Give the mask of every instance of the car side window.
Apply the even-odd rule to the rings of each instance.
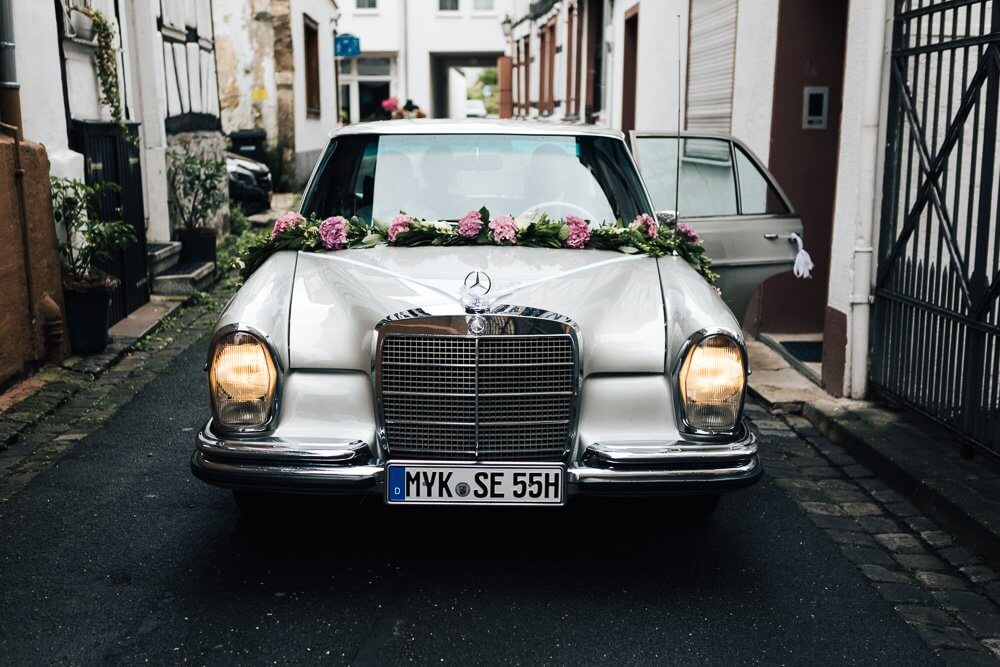
[[[636,137],[636,150],[641,172],[656,210],[678,210],[681,217],[703,217],[738,215],[735,172],[728,140],[718,139],[687,138],[679,141],[677,137]],[[678,158],[677,151],[680,142],[680,197],[675,200]]]
[[[765,175],[741,147],[735,146],[737,174],[738,174],[740,201],[740,212],[744,215],[779,214],[787,214],[790,210]]]
[[[634,140],[639,167],[656,210],[669,212],[679,207],[679,217],[689,218],[773,214],[788,214],[790,209],[769,178],[744,149],[727,139],[705,138],[681,138],[666,136],[636,136]],[[677,182],[678,146],[680,146],[680,196],[675,200]]]

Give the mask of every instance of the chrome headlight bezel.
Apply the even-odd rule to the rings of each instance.
[[[279,416],[284,373],[281,360],[268,337],[252,326],[241,324],[231,324],[222,327],[214,332],[209,346],[205,369],[209,376],[209,401],[212,414],[212,430],[221,434],[232,436],[247,434],[257,435],[273,431]],[[216,352],[220,346],[237,334],[247,335],[263,347],[275,375],[267,418],[262,422],[254,424],[229,424],[221,419],[217,407],[213,381],[213,363],[217,357]]]
[[[679,429],[683,434],[715,439],[736,436],[741,430],[742,418],[748,384],[749,368],[745,343],[740,332],[720,327],[700,329],[690,335],[682,345],[677,355],[672,372],[672,386],[674,394],[674,403]],[[716,429],[697,426],[691,423],[687,415],[688,411],[681,384],[681,373],[686,361],[694,350],[708,339],[720,336],[729,340],[739,352],[743,370],[742,378],[743,382],[735,412],[735,419],[731,427]]]

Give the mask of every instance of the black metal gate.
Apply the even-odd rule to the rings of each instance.
[[[998,136],[998,96],[1000,92],[1000,0],[896,0],[888,100],[887,141],[873,324],[872,380],[876,393],[907,405],[956,430],[969,444],[1000,455],[1000,217],[1000,178]]]
[[[120,186],[120,191],[107,193],[102,199],[100,214],[107,219],[122,219],[133,227],[137,241],[126,248],[115,251],[111,262],[104,268],[108,273],[117,277],[120,282],[118,289],[112,294],[111,321],[116,322],[149,301],[150,289],[146,252],[146,235],[141,171],[138,146],[124,138],[120,127],[116,123],[72,121],[71,147],[85,155],[86,183],[113,182]],[[138,132],[138,123],[127,123],[128,131],[135,137]]]

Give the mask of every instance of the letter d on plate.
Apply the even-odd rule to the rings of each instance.
[[[405,501],[406,495],[405,467],[399,466],[397,467],[389,467],[388,484],[389,484],[388,495],[390,501]]]

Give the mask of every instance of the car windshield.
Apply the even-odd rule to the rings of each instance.
[[[610,137],[592,136],[508,135],[482,134],[408,134],[404,135],[349,135],[333,139],[302,205],[304,213],[325,217],[332,215],[358,216],[369,222],[374,219],[386,222],[401,211],[421,219],[456,221],[470,211],[486,206],[492,216],[507,214],[527,219],[544,212],[555,219],[575,214],[595,225],[632,220],[637,214],[650,212],[646,195],[623,142]]]

